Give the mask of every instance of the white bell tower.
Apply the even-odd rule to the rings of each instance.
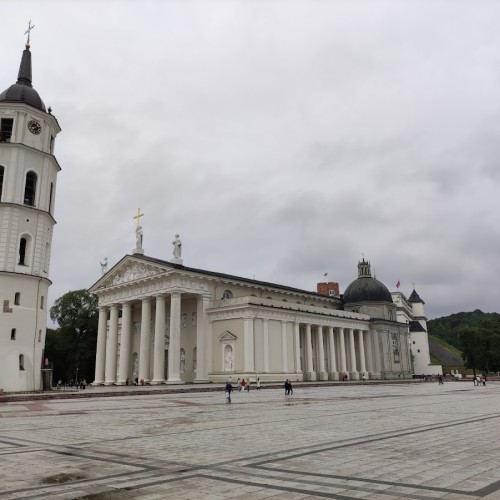
[[[42,370],[47,318],[47,297],[50,284],[49,275],[50,256],[54,224],[54,208],[57,174],[61,169],[54,155],[55,138],[61,130],[56,119],[45,105],[32,85],[31,58],[29,39],[30,24],[26,46],[23,52],[17,82],[0,94],[0,389],[7,391],[27,391],[43,389]]]

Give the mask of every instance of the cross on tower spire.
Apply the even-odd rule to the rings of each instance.
[[[30,47],[30,34],[31,30],[35,27],[35,25],[31,25],[31,19],[29,22],[28,28],[25,32],[25,35],[27,35],[26,49]]]

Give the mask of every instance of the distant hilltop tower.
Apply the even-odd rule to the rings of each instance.
[[[57,177],[60,167],[54,155],[55,138],[61,130],[56,119],[46,107],[32,84],[31,55],[29,41],[30,24],[28,31],[28,41],[22,55],[17,82],[0,94],[0,308],[0,389],[7,391],[23,391],[43,389],[44,348],[47,319],[47,297],[50,284],[49,269],[53,230],[56,221],[53,216]]]

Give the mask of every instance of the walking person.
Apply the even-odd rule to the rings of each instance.
[[[256,388],[259,392],[260,390],[260,378],[257,378],[257,383]]]
[[[250,381],[251,380],[247,379],[246,388],[247,392],[251,391],[250,390]]]
[[[231,402],[231,393],[233,390],[233,388],[231,382],[228,380],[225,387],[225,391],[227,394],[226,399],[226,403],[230,404]]]
[[[438,376],[438,385],[444,385],[443,382],[443,377],[440,373]]]

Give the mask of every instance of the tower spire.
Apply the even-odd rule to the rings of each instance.
[[[35,26],[31,24],[31,19],[29,22],[28,29],[24,32],[27,36],[27,40],[25,45],[25,49],[23,52],[21,62],[19,69],[17,84],[25,85],[31,87],[32,87],[32,79],[31,58],[31,54],[29,50],[30,46],[30,32]]]

